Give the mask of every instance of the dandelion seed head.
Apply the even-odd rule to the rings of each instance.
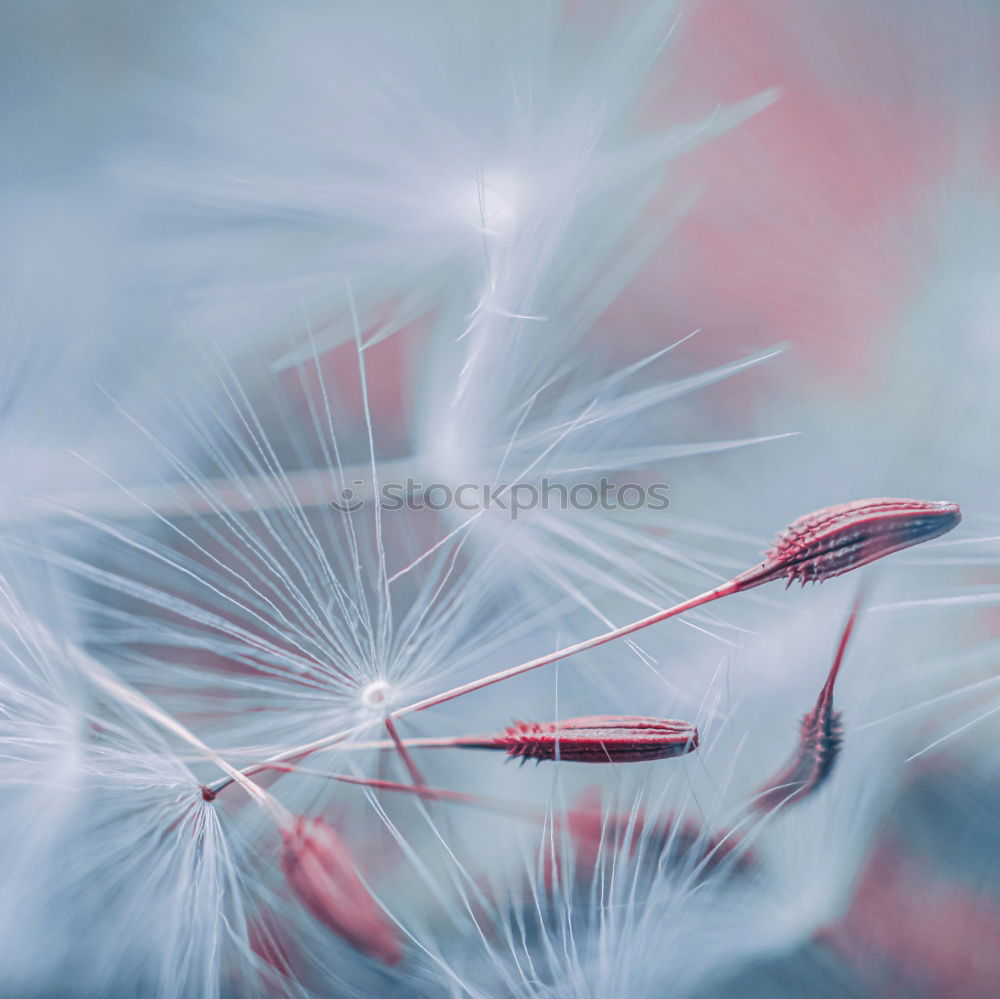
[[[674,0],[632,4],[459,0],[430,4],[247,3],[167,15],[162,48],[140,38],[143,59],[116,59],[114,114],[73,115],[91,96],[76,72],[120,36],[115,15],[42,58],[20,58],[20,33],[46,16],[15,16],[15,140],[77,148],[100,122],[93,155],[24,176],[11,246],[0,399],[0,991],[12,995],[286,996],[450,996],[474,999],[642,999],[795,990],[770,967],[810,973],[799,993],[835,992],[858,968],[828,946],[913,761],[951,738],[986,770],[995,763],[997,581],[994,434],[996,267],[995,157],[978,104],[994,31],[979,0],[907,24],[882,0],[845,20],[835,2],[715,4],[692,20]],[[819,736],[798,724],[825,678],[857,568],[879,582]],[[669,508],[606,509],[587,500],[602,481],[670,485]],[[794,522],[750,574],[775,520],[846,496],[939,495],[962,497],[965,527],[956,504],[887,499],[842,505]],[[388,507],[379,489],[412,480],[464,492],[460,504]],[[851,378],[830,395],[836,376],[762,347],[774,328]],[[991,809],[983,792],[940,820],[951,835]],[[892,965],[902,918],[864,942]],[[798,798],[760,795],[778,781],[802,784]],[[680,51],[691,24],[714,48]],[[915,912],[932,877],[911,880]],[[783,592],[774,580],[828,583]]]
[[[25,897],[4,939],[18,942],[20,958],[0,968],[0,983],[12,990],[75,978],[81,987],[98,992],[114,987],[123,962],[135,967],[135,981],[160,982],[163,995],[182,996],[189,988],[213,995],[218,986],[215,973],[222,950],[238,966],[246,958],[239,925],[241,906],[231,854],[212,807],[202,800],[196,775],[148,721],[90,684],[89,657],[69,638],[53,631],[32,606],[17,599],[7,579],[0,578],[0,738],[19,756],[0,767],[4,828],[19,831],[2,849],[8,898]],[[72,615],[61,614],[50,590],[42,607],[51,621],[65,628]],[[145,870],[146,891],[137,891],[133,879],[137,867]],[[226,917],[236,919],[224,944],[218,935]],[[115,921],[116,934],[105,933],[107,919]],[[32,591],[15,574],[21,593]]]

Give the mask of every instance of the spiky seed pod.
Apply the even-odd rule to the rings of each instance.
[[[788,587],[796,579],[803,585],[836,577],[893,553],[945,534],[957,526],[961,519],[960,507],[952,502],[885,498],[860,500],[825,508],[797,519],[778,537],[772,550],[767,553],[762,564],[740,575],[736,580],[741,590],[785,577]]]
[[[589,763],[617,763],[646,761],[679,756],[692,751],[698,747],[698,734],[695,726],[686,722],[637,716],[586,716],[549,723],[534,723],[518,722],[508,728],[494,743],[495,748],[505,748],[511,757],[540,760],[560,760]]]
[[[947,533],[962,520],[958,505],[948,501],[924,501],[904,499],[868,499],[826,508],[798,519],[781,534],[763,562],[712,589],[639,620],[527,662],[459,686],[394,711],[393,718],[426,709],[502,681],[627,636],[652,625],[736,593],[785,577],[788,587],[795,578],[802,582],[821,582],[860,567],[885,556]]]
[[[315,917],[359,950],[388,965],[398,964],[402,957],[402,950],[396,929],[380,908],[356,872],[356,865],[350,850],[332,826],[321,818],[297,816],[291,826],[281,830],[284,843],[283,869],[289,884],[296,896]]]
[[[800,800],[814,791],[828,778],[838,757],[843,739],[842,714],[833,709],[834,688],[865,594],[865,588],[863,584],[841,633],[833,662],[813,708],[802,718],[798,747],[788,764],[761,788],[753,802],[753,808],[767,812],[792,798]]]
[[[802,799],[820,786],[831,773],[842,745],[843,731],[840,712],[832,710],[832,698],[821,698],[815,708],[802,717],[798,749],[785,768],[761,789],[754,801],[754,807],[762,811],[769,811],[791,798]]]

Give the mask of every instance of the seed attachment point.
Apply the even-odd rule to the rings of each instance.
[[[380,679],[368,684],[361,693],[361,701],[364,707],[372,711],[380,711],[387,707],[393,695],[393,687],[388,681]]]

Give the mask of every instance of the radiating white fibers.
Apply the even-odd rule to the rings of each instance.
[[[997,426],[1000,143],[993,111],[1000,23],[988,3],[875,0],[857,11],[826,0],[468,0],[183,4],[152,16],[132,0],[111,0],[85,28],[70,2],[16,14],[0,44],[9,96],[2,99],[0,401],[0,994],[18,997],[597,999],[983,994],[1000,977],[997,869],[998,596]],[[960,503],[959,530],[857,568],[891,547],[854,505],[843,531],[798,520],[810,511],[881,495]],[[799,523],[772,581],[750,590],[724,584],[757,564],[783,525]],[[635,736],[636,717],[697,736],[669,758]],[[504,732],[535,733],[534,755],[488,751]],[[784,588],[777,576],[807,578],[823,556],[822,586]],[[565,720],[587,717],[586,744],[568,749]],[[909,504],[896,526],[906,534],[928,506]],[[659,611],[658,623],[604,640]]]

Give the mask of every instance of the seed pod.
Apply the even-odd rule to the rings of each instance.
[[[751,806],[759,811],[768,811],[793,798],[798,802],[813,792],[828,778],[838,757],[843,742],[843,729],[840,712],[835,711],[833,705],[834,686],[865,595],[865,590],[863,585],[842,631],[833,662],[813,708],[801,720],[798,747],[786,766],[759,790]]]
[[[798,749],[784,769],[759,790],[753,806],[760,811],[768,811],[790,799],[801,800],[814,791],[826,780],[833,768],[842,745],[843,731],[840,712],[832,710],[832,697],[825,700],[821,697],[815,708],[804,716],[801,723]]]
[[[955,527],[962,520],[958,504],[945,501],[932,502],[907,499],[867,499],[826,508],[795,520],[777,539],[774,548],[767,553],[763,563],[737,577],[738,589],[746,589],[780,578],[785,578],[789,587],[795,579],[804,585],[808,582],[820,582],[835,577],[903,549],[943,535]]]
[[[388,965],[396,965],[402,958],[402,949],[394,926],[375,901],[356,873],[354,860],[345,843],[332,827],[321,818],[297,816],[290,827],[281,830],[284,843],[283,869],[290,886],[303,905],[319,920],[359,950]]]
[[[617,763],[645,761],[678,756],[691,752],[698,746],[698,735],[696,727],[686,722],[637,716],[586,716],[549,723],[534,723],[518,722],[506,729],[503,735],[494,740],[491,748],[504,748],[511,757],[540,760],[560,760],[590,763]]]

